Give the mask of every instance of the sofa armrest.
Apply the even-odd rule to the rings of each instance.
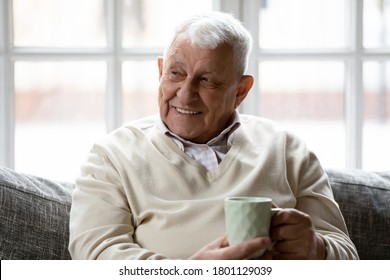
[[[67,248],[69,235],[69,214],[71,202],[71,193],[73,189],[73,184],[57,182],[29,175],[18,173],[12,170],[0,166],[0,218],[1,222],[0,233],[0,259],[70,259],[70,255]]]
[[[327,173],[333,190],[334,196],[339,205],[344,217],[351,239],[354,243],[361,259],[390,259],[390,172],[368,172],[357,170],[342,170],[328,169]]]

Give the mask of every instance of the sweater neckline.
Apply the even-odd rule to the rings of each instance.
[[[234,138],[231,147],[215,170],[209,171],[198,162],[190,156],[181,150],[167,135],[163,134],[160,130],[156,129],[154,130],[157,138],[153,143],[160,152],[170,163],[178,168],[184,161],[188,164],[197,169],[202,176],[206,177],[209,181],[213,181],[217,179],[224,174],[230,167],[235,160],[237,160],[237,156],[239,152],[242,148],[242,133],[240,133],[241,128],[238,128],[234,135]]]

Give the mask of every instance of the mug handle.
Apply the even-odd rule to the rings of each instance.
[[[271,208],[271,216],[272,216],[278,212],[282,210],[282,208]]]
[[[275,214],[283,209],[284,208],[271,208],[271,217]],[[270,250],[272,250],[273,247],[277,241],[278,240],[273,240],[270,245],[267,249]]]

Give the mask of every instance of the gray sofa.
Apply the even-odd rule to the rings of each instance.
[[[70,183],[57,182],[30,175],[18,173],[7,168],[0,167],[0,259],[71,259],[67,249],[68,241],[68,223],[71,200],[71,193],[74,185]],[[326,170],[333,189],[335,198],[338,203],[343,214],[352,240],[355,244],[361,259],[390,259],[390,172],[366,172],[354,170]]]

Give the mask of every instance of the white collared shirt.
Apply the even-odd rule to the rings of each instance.
[[[181,150],[200,163],[209,171],[215,170],[223,159],[226,154],[229,150],[232,144],[233,138],[234,133],[240,125],[240,121],[239,114],[235,111],[231,121],[227,128],[226,128],[217,136],[204,144],[199,144],[186,140],[175,134],[170,131],[166,126],[161,119],[157,124],[158,128],[164,133],[171,138],[180,149]]]

